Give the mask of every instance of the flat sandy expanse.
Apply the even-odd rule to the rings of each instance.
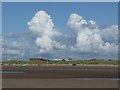
[[[2,76],[3,76],[2,84],[3,88],[117,88],[118,86],[118,78],[117,80],[118,74],[118,67],[116,66],[3,66],[3,72]],[[9,73],[6,73],[7,72]]]
[[[118,76],[118,67],[110,66],[111,67],[105,66],[83,66],[85,67],[81,66],[3,66],[3,72],[5,71],[7,72],[9,73],[4,73],[2,75],[3,78],[43,78],[41,79],[46,78],[117,78]],[[8,72],[12,72],[12,73],[10,73]],[[16,73],[13,72],[18,72]]]
[[[118,81],[116,80],[78,80],[72,79],[74,80],[70,79],[3,79],[3,88],[117,88],[118,86]]]

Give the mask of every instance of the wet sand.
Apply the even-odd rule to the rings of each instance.
[[[118,86],[118,79],[117,81],[118,73],[118,67],[114,66],[3,66],[2,69],[7,72],[9,71],[14,72],[22,72],[20,73],[4,73],[2,74],[3,80],[2,79],[3,85],[2,83],[3,88],[117,88]]]
[[[85,67],[81,66],[4,66],[2,67],[3,71],[14,72],[19,72],[17,73],[3,73],[2,76],[4,78],[117,78],[118,76],[118,68],[113,66],[105,67],[107,66],[83,66]]]
[[[65,79],[67,80],[63,79],[3,79],[3,88],[118,88],[118,81],[116,80],[77,80]]]

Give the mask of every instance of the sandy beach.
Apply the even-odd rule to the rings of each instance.
[[[118,67],[116,66],[4,66],[2,67],[3,71],[2,78],[3,76],[2,84],[3,88],[117,88],[118,86]]]

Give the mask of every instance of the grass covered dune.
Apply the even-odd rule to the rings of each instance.
[[[103,64],[107,65],[105,64],[112,65],[118,65],[119,62],[120,64],[119,60],[109,60],[111,61],[107,60],[93,60],[95,61],[87,60],[79,60],[65,61],[47,61],[49,62],[45,61],[27,61],[23,60],[25,61],[21,60],[19,61],[15,60],[11,60],[9,61],[2,61],[2,65],[7,64]]]

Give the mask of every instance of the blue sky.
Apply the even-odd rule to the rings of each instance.
[[[3,3],[3,35],[5,32],[5,34],[12,31],[17,32],[27,31],[28,27],[27,26],[27,22],[33,17],[36,12],[40,10],[44,10],[51,15],[55,24],[56,28],[60,29],[61,31],[65,31],[66,28],[67,29],[66,24],[68,17],[71,13],[77,13],[84,17],[87,20],[91,20],[91,19],[96,21],[99,26],[106,24],[110,25],[117,24],[118,24],[118,9],[117,3],[81,3],[83,2],[77,3],[13,3],[5,2],[7,3]]]
[[[42,10],[46,12],[49,15],[51,15],[52,21],[54,23],[55,27],[56,30],[64,34],[62,35],[64,36],[65,34],[70,35],[71,35],[75,33],[67,24],[69,17],[72,13],[75,13],[83,17],[86,21],[93,20],[96,22],[98,28],[103,26],[106,25],[107,25],[107,29],[108,29],[112,30],[109,28],[113,25],[117,25],[118,23],[118,3],[102,3],[98,2],[94,3],[85,3],[81,2],[77,3],[67,3],[69,2],[59,3],[55,2],[53,3],[49,3],[35,2],[37,3],[29,2],[24,2],[14,3],[4,2],[2,5],[2,11],[3,18],[2,22],[3,26],[3,38],[7,40],[6,41],[8,44],[8,48],[10,44],[11,41],[11,43],[15,41],[19,42],[23,42],[23,37],[25,42],[26,35],[18,35],[19,34],[27,32],[29,33],[30,31],[27,24],[34,16],[37,12]],[[100,57],[100,54],[97,54],[98,56],[94,55],[94,53],[89,53],[89,55],[87,51],[86,55],[81,54],[81,56],[83,59],[90,56],[90,58],[95,58],[99,56]],[[29,35],[26,40],[26,41],[34,43],[36,38],[36,36]],[[18,36],[19,37],[14,38],[10,38],[6,37],[12,32],[13,33],[17,33]],[[57,58],[59,57],[54,57],[50,55],[52,54],[42,54],[45,58],[47,55],[47,58]],[[79,58],[79,53],[83,53],[82,52],[76,53],[78,52],[74,52],[74,56],[72,57],[76,57]],[[76,39],[74,38],[78,36],[73,35],[73,37],[68,37],[73,39],[70,43],[74,42],[74,43],[76,42],[72,41]],[[61,37],[59,41],[63,43],[68,42],[63,40],[64,38],[61,40]],[[102,58],[109,58],[110,55],[106,54],[104,55],[109,55]],[[11,56],[12,55],[5,54],[4,58],[5,57]],[[36,46],[33,44],[35,48],[40,48],[40,46]],[[110,58],[115,58],[117,57],[115,53],[115,56],[114,56]],[[66,54],[65,58],[69,56],[69,53],[68,56]],[[35,54],[36,57],[37,53],[37,51]],[[111,34],[107,35],[110,36]],[[27,58],[30,56],[28,55],[25,56],[29,56]],[[67,39],[66,39],[64,40],[69,40]],[[109,40],[108,40],[106,41],[111,41]],[[62,54],[60,53],[59,53],[57,54]],[[75,27],[74,29],[76,29]]]

